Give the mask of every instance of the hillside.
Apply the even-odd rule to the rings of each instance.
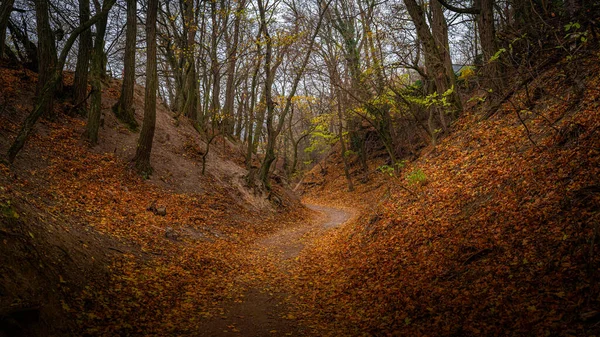
[[[331,335],[476,336],[482,335],[547,336],[592,336],[600,333],[600,304],[598,239],[600,199],[600,76],[597,51],[577,59],[562,58],[557,64],[540,70],[532,81],[507,97],[498,109],[491,110],[487,104],[471,102],[467,111],[452,127],[452,133],[437,146],[425,148],[418,159],[405,163],[400,172],[390,175],[376,169],[386,161],[371,160],[369,183],[355,181],[355,192],[347,192],[339,148],[305,178],[302,187],[305,200],[327,200],[330,205],[353,205],[363,210],[359,220],[323,237],[302,253],[295,275],[304,275],[303,283],[290,285],[307,301],[297,308],[313,324],[326,326]],[[350,169],[360,172],[357,158]]]
[[[600,194],[600,71],[597,48],[581,48],[575,58],[554,50],[524,77],[513,76],[498,104],[488,101],[490,91],[473,89],[465,100],[465,110],[436,145],[420,146],[393,171],[380,143],[373,147],[364,173],[358,153],[347,152],[355,190],[348,192],[339,140],[324,159],[305,175],[295,189],[301,200],[286,186],[273,184],[271,191],[246,188],[243,146],[231,139],[219,137],[211,144],[205,176],[202,172],[202,158],[207,144],[186,118],[175,120],[169,110],[159,103],[152,161],[155,173],[147,179],[136,174],[131,163],[138,135],[119,123],[110,111],[121,84],[113,79],[105,83],[100,145],[91,148],[82,138],[86,118],[73,116],[67,98],[58,97],[54,119],[43,119],[13,165],[0,163],[0,336],[500,336],[596,336],[600,334],[600,258],[598,254]],[[37,74],[18,66],[0,67],[0,153],[5,153],[27,113],[31,110]],[[137,86],[135,103],[138,122],[142,118],[143,89]],[[66,73],[65,90],[71,85],[71,74]]]
[[[183,118],[177,124],[167,109],[159,105],[152,161],[155,171],[150,180],[144,180],[134,173],[130,161],[134,154],[137,135],[116,121],[111,111],[120,83],[111,79],[103,95],[103,126],[100,131],[100,145],[90,148],[82,139],[84,124],[83,118],[69,116],[70,107],[65,101],[56,104],[57,119],[38,122],[34,134],[12,167],[1,163],[0,187],[1,226],[0,231],[0,331],[8,336],[43,336],[131,334],[140,331],[161,335],[191,331],[200,324],[195,315],[181,314],[193,307],[204,316],[213,315],[220,300],[242,294],[245,286],[232,283],[244,273],[245,248],[257,239],[293,221],[303,214],[297,199],[280,186],[275,186],[270,195],[244,188],[245,169],[238,165],[243,159],[237,146],[226,139],[217,138],[208,156],[206,175],[202,175],[201,155],[206,147],[195,129]],[[18,68],[0,68],[0,95],[3,107],[0,117],[0,152],[5,153],[21,122],[31,108],[37,74]],[[143,89],[136,88],[136,117],[141,120]],[[166,208],[166,214],[153,213],[148,207]],[[278,205],[269,201],[271,195],[277,195]],[[65,84],[68,89],[70,75],[66,74]]]

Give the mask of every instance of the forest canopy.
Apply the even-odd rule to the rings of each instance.
[[[551,62],[553,49],[572,53],[588,45],[588,28],[593,29],[598,6],[594,1],[576,0],[547,2],[512,0],[438,1],[396,0],[385,1],[363,0],[240,0],[234,1],[152,0],[36,1],[2,0],[0,12],[0,55],[14,62],[19,62],[39,74],[36,105],[7,154],[13,162],[40,116],[53,117],[53,99],[67,97],[73,107],[70,112],[87,118],[86,137],[92,145],[98,142],[103,81],[111,77],[122,79],[121,95],[112,112],[131,130],[141,130],[135,162],[141,175],[152,174],[150,158],[156,115],[155,97],[171,110],[175,119],[188,118],[209,145],[216,136],[228,137],[244,143],[249,185],[269,185],[269,177],[274,171],[290,180],[311,166],[333,143],[340,142],[344,160],[354,157],[361,162],[367,180],[367,154],[381,148],[389,159],[389,167],[397,167],[403,159],[414,157],[423,146],[437,143],[463,111],[464,97],[480,91],[480,103],[499,104],[505,95],[524,83],[512,80],[540,70],[534,58],[544,54]],[[143,122],[134,118],[133,93],[135,83],[147,88]],[[65,87],[61,78],[64,70],[74,72],[73,84]],[[260,165],[251,161],[255,154],[260,154]],[[350,175],[346,174],[349,189],[354,188]]]

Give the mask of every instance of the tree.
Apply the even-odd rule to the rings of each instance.
[[[113,106],[113,110],[117,118],[134,130],[138,127],[137,121],[135,119],[135,111],[133,107],[133,100],[135,80],[137,31],[137,0],[127,0],[126,42],[124,56],[124,64],[123,83],[121,89],[121,93],[118,102]]]
[[[5,54],[5,44],[6,32],[9,19],[11,14],[13,10],[14,0],[4,0],[0,5],[0,58],[4,58]]]
[[[220,99],[221,85],[221,78],[220,65],[218,53],[218,46],[220,27],[222,25],[222,21],[217,4],[217,0],[213,1],[210,1],[210,12],[212,24],[210,44],[210,71],[212,78],[211,101],[209,111],[212,118],[220,118],[216,116],[220,113],[221,108]]]
[[[433,77],[434,82],[437,93],[440,95],[452,89],[451,100],[452,108],[455,115],[462,111],[462,105],[456,88],[453,88],[453,72],[451,76],[448,71],[452,67],[448,64],[449,58],[445,57],[442,53],[447,51],[447,46],[441,41],[436,41],[436,34],[439,40],[444,30],[442,21],[444,17],[439,17],[440,11],[433,11],[434,17],[432,21],[436,26],[437,32],[432,33],[427,23],[424,11],[421,5],[417,4],[416,0],[404,0],[408,12],[415,26],[419,41],[423,48],[425,55],[425,61],[428,75]],[[444,40],[447,41],[447,35]]]
[[[61,52],[57,65],[54,69],[52,75],[44,85],[40,93],[36,99],[36,103],[33,110],[26,118],[17,136],[8,151],[7,156],[10,163],[14,162],[16,155],[20,152],[33,129],[33,127],[41,115],[45,112],[44,107],[48,105],[53,98],[56,87],[62,79],[62,71],[69,53],[75,41],[81,33],[88,29],[102,18],[107,15],[110,9],[114,4],[116,0],[107,0],[104,9],[95,15],[89,20],[74,30],[66,41]]]
[[[48,0],[35,0],[35,6],[36,20],[38,39],[38,46],[37,50],[39,63],[38,80],[36,91],[37,97],[41,96],[44,88],[51,81],[57,66],[57,56],[54,35],[50,25],[49,16]],[[57,88],[58,82],[57,85],[51,87],[50,97],[44,101],[42,108],[48,114],[53,115],[53,103],[54,93]]]
[[[348,103],[347,94],[342,91],[341,78],[338,68],[339,63],[338,60],[337,49],[330,43],[325,43],[321,45],[321,51],[328,73],[330,88],[332,88],[330,100],[335,103],[335,107],[337,114],[338,125],[337,128],[337,133],[340,144],[340,152],[344,167],[344,173],[347,183],[348,191],[352,192],[354,190],[354,186],[350,172],[348,160],[348,156],[347,147],[344,135],[344,126],[346,119],[344,116]],[[325,41],[331,42],[333,40],[331,27],[326,27],[325,32]]]
[[[184,63],[183,72],[183,88],[182,88],[184,100],[181,109],[182,113],[196,123],[203,124],[200,120],[199,110],[198,89],[198,82],[197,77],[195,53],[196,47],[195,37],[196,37],[197,26],[194,14],[194,6],[192,0],[183,0],[184,24],[184,39],[183,59]]]
[[[156,114],[156,101],[158,84],[157,73],[157,38],[156,27],[158,7],[158,0],[148,0],[148,5],[146,21],[146,47],[147,51],[146,70],[144,114],[144,118],[137,146],[136,154],[134,159],[136,170],[141,174],[147,176],[152,173],[152,169],[150,159],[155,128]]]
[[[223,114],[225,118],[224,128],[227,135],[232,135],[234,131],[234,109],[235,89],[234,85],[235,77],[235,72],[237,61],[240,30],[240,25],[243,14],[243,11],[246,5],[246,0],[240,0],[238,6],[234,14],[235,16],[234,21],[233,36],[231,39],[230,34],[226,34],[226,38],[228,54],[227,65],[227,76],[226,85],[225,102]]]
[[[357,27],[358,25],[357,20],[360,12],[356,13],[355,3],[350,0],[340,0],[330,13],[328,18],[332,26],[340,37],[346,69],[344,77],[348,77],[349,86],[342,86],[341,84],[343,75],[338,73],[336,80],[332,83],[341,87],[348,96],[353,98],[355,102],[354,106],[368,100],[369,92],[363,81],[364,77],[361,68],[361,50],[365,40],[358,31]],[[368,166],[365,140],[365,136],[361,129],[361,119],[355,115],[350,115],[347,119],[347,128],[349,133],[350,143],[350,148],[360,155],[360,161],[364,175],[363,180],[368,180]],[[353,107],[348,104],[343,109],[349,110]],[[350,102],[344,100],[345,104]]]
[[[107,24],[108,16],[105,16],[96,23],[96,34],[92,59],[91,64],[90,80],[92,89],[91,94],[91,99],[90,110],[87,122],[85,135],[92,145],[96,145],[98,142],[98,133],[101,119],[102,91],[102,76],[104,72],[104,43]],[[100,11],[100,5],[97,0],[95,2],[97,11]],[[103,6],[106,6],[106,1]]]
[[[24,66],[29,69],[37,73],[39,68],[38,55],[38,49],[36,44],[29,39],[27,32],[27,27],[26,20],[22,19],[24,29],[22,29],[15,24],[13,24],[9,19],[8,23],[8,27],[11,36],[13,40],[13,44],[18,47],[20,42],[23,46],[24,50],[24,55],[20,55],[20,59],[24,62]],[[17,48],[17,53],[21,54],[19,50]]]
[[[261,28],[266,45],[265,62],[265,102],[267,109],[266,121],[267,131],[267,142],[265,146],[265,156],[261,165],[259,173],[259,179],[265,186],[269,187],[269,174],[272,163],[276,160],[275,151],[276,141],[285,124],[285,120],[292,106],[292,100],[296,93],[297,88],[308,63],[318,34],[323,20],[324,15],[331,1],[325,4],[323,10],[319,7],[319,18],[314,31],[310,38],[304,58],[301,63],[295,71],[296,73],[291,86],[291,89],[285,100],[285,105],[276,121],[274,114],[275,106],[271,93],[275,72],[271,67],[272,40],[268,32],[265,7],[262,2],[262,0],[258,0]]]
[[[255,132],[253,125],[256,118],[254,112],[256,105],[257,88],[258,84],[258,78],[262,62],[261,51],[260,35],[256,37],[255,45],[258,57],[255,64],[250,87],[250,102],[248,112],[248,119],[246,127],[246,137],[247,147],[245,160],[248,171],[251,171],[252,167],[252,155],[255,149],[254,130]],[[260,119],[258,123],[262,123],[262,119]]]
[[[485,84],[496,92],[500,91],[503,85],[502,66],[500,62],[496,61],[491,61],[493,56],[498,52],[498,44],[496,36],[496,31],[494,21],[494,0],[475,0],[473,7],[467,8],[460,8],[449,4],[443,0],[437,0],[437,3],[441,4],[445,7],[454,12],[464,14],[473,14],[477,15],[477,23],[479,38],[483,56],[483,72]],[[521,10],[519,15],[528,16],[529,4],[525,4],[520,1],[516,1],[514,10]]]
[[[92,45],[92,35],[90,30],[85,30],[79,38],[79,42],[76,67],[73,92],[73,101],[76,106],[83,105],[83,107],[79,109],[81,116],[86,114],[85,102],[88,92],[88,79]],[[89,0],[79,0],[79,14],[80,24],[82,24],[89,20],[90,14],[90,4]]]

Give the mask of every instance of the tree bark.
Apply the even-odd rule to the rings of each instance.
[[[119,101],[113,106],[113,110],[117,118],[134,130],[138,128],[138,124],[135,118],[135,110],[133,106],[133,101],[135,81],[136,55],[137,29],[137,0],[127,0],[126,42],[124,56],[124,66],[123,81]]]
[[[211,41],[211,56],[210,54],[211,64],[212,85],[211,96],[210,113],[213,119],[216,120],[221,108],[220,105],[220,73],[217,46],[218,48],[218,28],[220,20],[218,20],[218,15],[217,0],[210,1],[212,22]]]
[[[195,47],[196,25],[194,19],[194,8],[192,0],[185,0],[183,5],[186,37],[185,46],[184,77],[184,103],[182,113],[193,121],[196,122],[200,122],[198,104],[198,83],[195,59]]]
[[[144,118],[135,156],[134,160],[136,169],[140,175],[148,176],[152,173],[152,169],[150,159],[155,128],[156,114],[156,93],[158,84],[157,81],[157,53],[156,26],[158,6],[158,0],[148,0],[148,6],[146,22],[146,39],[147,49],[145,93]]]
[[[96,23],[96,34],[93,54],[91,62],[90,80],[91,86],[91,100],[90,109],[87,122],[85,135],[91,144],[95,146],[98,142],[98,133],[101,120],[102,96],[102,76],[104,72],[104,42],[107,24],[108,20],[108,16],[105,16]],[[97,8],[98,12],[101,8]]]
[[[79,40],[77,60],[73,89],[73,104],[82,107],[78,109],[79,115],[86,115],[86,104],[83,102],[86,100],[88,92],[88,79],[92,45],[92,35],[90,30],[86,30],[80,35]],[[79,16],[80,24],[82,24],[89,20],[90,14],[90,4],[89,0],[79,0]]]
[[[430,3],[432,16],[432,23],[431,28],[436,48],[445,70],[446,88],[437,94],[441,94],[454,87],[451,97],[451,101],[453,101],[456,110],[452,112],[462,111],[462,106],[461,101],[457,91],[456,78],[452,65],[448,37],[448,27],[441,4],[437,1],[432,0]],[[444,131],[447,132],[447,124],[446,117],[444,113],[444,109],[439,109],[439,119]],[[458,117],[455,113],[454,118]]]
[[[256,66],[255,66],[251,82],[250,103],[248,114],[248,122],[246,130],[247,141],[246,162],[246,168],[250,171],[252,167],[252,155],[254,151],[254,129],[253,124],[255,120],[255,115],[254,111],[256,104],[256,91],[258,83],[258,77],[262,61],[261,54],[261,46],[258,36],[256,44],[258,58],[256,61]],[[263,123],[262,118],[259,122],[257,119],[257,123]]]
[[[341,94],[337,88],[338,104],[337,110],[339,122],[338,135],[341,146],[341,153],[342,159],[344,166],[344,172],[347,183],[349,193],[350,192],[354,191],[354,187],[353,183],[352,178],[349,171],[349,166],[345,141],[343,135],[343,113],[341,101]]]
[[[479,0],[481,12],[477,21],[479,30],[479,34],[484,61],[483,70],[485,81],[485,85],[490,88],[495,92],[499,92],[503,86],[502,70],[502,66],[499,60],[490,61],[498,50],[498,48],[495,31],[493,10],[494,2],[493,0]]]
[[[38,37],[38,59],[39,63],[38,80],[36,91],[36,95],[40,97],[45,86],[50,82],[57,67],[57,56],[54,35],[50,26],[49,15],[48,0],[35,0],[36,21]],[[45,105],[41,108],[53,117],[53,103],[54,93],[58,84],[53,87],[50,99],[43,100]]]
[[[228,135],[232,135],[234,131],[234,100],[236,91],[234,86],[235,74],[235,70],[237,62],[237,52],[239,41],[239,35],[242,12],[245,7],[245,0],[241,0],[238,4],[238,7],[235,13],[233,37],[232,42],[227,39],[228,49],[227,72],[227,77],[225,93],[225,104],[223,113],[225,117],[225,133]]]
[[[276,137],[274,133],[273,116],[275,105],[272,99],[272,87],[274,79],[273,69],[271,68],[272,56],[272,41],[268,29],[266,17],[266,10],[262,0],[257,0],[258,4],[260,17],[260,30],[262,33],[265,45],[265,59],[264,70],[265,74],[264,93],[265,109],[266,113],[267,135],[267,141],[264,158],[259,173],[259,179],[267,187],[270,185],[268,180],[270,167],[275,158],[275,152],[274,150]]]

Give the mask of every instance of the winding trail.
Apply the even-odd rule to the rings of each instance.
[[[206,329],[200,332],[200,336],[239,336],[250,337],[273,336],[313,336],[310,330],[298,324],[293,317],[286,316],[289,310],[283,300],[290,295],[272,286],[280,278],[288,276],[293,263],[297,263],[296,259],[306,244],[322,235],[327,231],[342,225],[350,219],[353,214],[346,210],[324,206],[308,204],[304,206],[316,212],[315,216],[293,227],[283,229],[265,238],[257,243],[253,250],[258,265],[252,271],[257,274],[248,277],[259,281],[255,284],[248,288],[241,299],[230,300],[223,304],[223,316],[209,318],[206,323]]]

